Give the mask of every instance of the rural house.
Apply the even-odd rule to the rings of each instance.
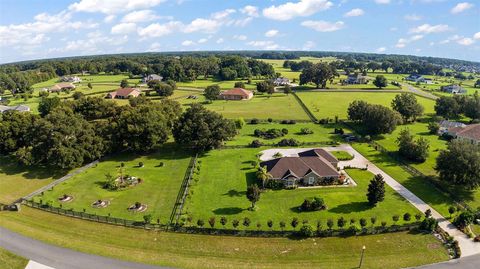
[[[48,90],[51,92],[60,92],[66,90],[72,90],[76,88],[74,84],[69,82],[61,82],[63,83],[59,83],[53,86]]]
[[[253,96],[253,92],[242,88],[233,88],[233,89],[221,92],[219,98],[219,99],[228,100],[248,100],[252,98]]]
[[[13,110],[23,112],[28,112],[30,111],[30,107],[23,105],[12,106],[8,106],[0,105],[0,113],[4,113],[4,112]]]
[[[110,99],[127,99],[131,97],[138,97],[141,93],[141,91],[139,89],[135,88],[121,88],[113,92],[107,94],[105,98]]]
[[[442,86],[441,89],[444,93],[445,92],[453,94],[463,94],[467,92],[466,89],[465,89],[459,85],[453,84],[452,85]]]
[[[79,77],[75,76],[62,76],[60,79],[61,82],[67,82],[78,83],[82,81]]]
[[[322,149],[313,149],[298,154],[298,157],[283,157],[265,161],[260,164],[261,167],[266,167],[267,171],[272,175],[272,180],[282,183],[287,188],[297,187],[299,185],[307,186],[322,185],[327,185],[332,184],[340,178],[340,174],[337,169],[338,160],[328,152]]]
[[[480,124],[470,124],[472,125],[468,125],[461,127],[454,127],[449,129],[447,134],[456,139],[469,141],[470,143],[475,144],[480,144]]]
[[[163,77],[155,74],[151,74],[144,77],[142,80],[143,83],[147,83],[152,80],[156,80],[161,81],[163,80]]]
[[[466,127],[466,125],[460,122],[456,122],[445,120],[443,120],[439,122],[439,127],[438,134],[441,135],[448,134],[449,130],[453,128],[462,127],[460,128]]]
[[[343,82],[343,84],[366,84],[369,82],[370,78],[371,77],[361,75],[359,74],[355,74],[353,75],[349,75]]]
[[[284,77],[279,77],[273,80],[273,84],[276,86],[282,86],[289,85],[290,83],[289,79]]]
[[[417,74],[413,74],[409,75],[409,76],[405,78],[405,80],[414,82],[418,83],[423,82],[425,82],[425,78],[421,75]]]

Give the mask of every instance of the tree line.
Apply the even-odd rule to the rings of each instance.
[[[130,105],[120,106],[113,101],[95,97],[83,97],[76,100],[61,101],[58,97],[42,98],[39,109],[42,115],[12,111],[8,111],[0,115],[0,154],[10,155],[22,165],[34,165],[49,166],[62,169],[71,169],[109,154],[125,151],[137,153],[149,152],[157,149],[173,135],[176,142],[195,151],[203,151],[218,147],[226,140],[233,138],[237,133],[234,122],[223,118],[220,114],[207,110],[197,103],[182,113],[180,105],[176,101],[166,100],[159,102],[152,102],[144,97],[135,98],[130,100]]]

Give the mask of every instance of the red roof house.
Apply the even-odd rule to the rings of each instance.
[[[106,98],[111,99],[127,99],[131,97],[138,97],[141,93],[142,92],[138,89],[134,88],[121,88],[116,91],[109,93],[106,96]]]
[[[253,92],[251,91],[246,90],[242,88],[233,88],[233,89],[221,92],[219,98],[225,100],[248,100],[252,98],[253,96]]]

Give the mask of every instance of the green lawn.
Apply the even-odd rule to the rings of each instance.
[[[264,95],[256,95],[250,100],[236,101],[216,100],[211,103],[205,105],[206,108],[223,114],[225,117],[234,119],[239,118],[249,119],[253,118],[264,119],[271,118],[275,120],[289,119],[300,120],[309,120],[307,115],[292,95],[286,95],[282,93],[276,93],[271,96],[266,94]],[[205,98],[201,94],[198,99],[188,99],[184,97],[175,100],[182,104],[187,105],[193,103],[200,102],[205,103]]]
[[[87,213],[106,215],[110,213],[112,217],[116,217],[134,220],[142,220],[144,214],[152,214],[154,221],[159,217],[162,223],[166,222],[171,212],[190,160],[190,155],[174,146],[167,145],[154,154],[143,156],[128,154],[122,154],[108,158],[95,167],[91,168],[48,191],[42,195],[35,197],[36,201],[43,200],[43,202],[52,201],[57,208],[61,203],[57,200],[65,193],[74,197],[73,201],[61,205],[66,209],[72,208],[77,211],[85,209]],[[101,187],[106,178],[107,173],[117,176],[119,172],[119,167],[122,162],[126,164],[124,173],[142,179],[142,183],[134,187],[117,191],[110,191]],[[147,205],[148,209],[143,213],[131,213],[126,209],[137,201]],[[109,200],[110,206],[100,209],[93,208],[91,204],[98,199]],[[138,167],[139,162],[143,162],[145,167]],[[164,163],[164,167],[159,167],[160,162]]]
[[[23,167],[16,164],[10,157],[4,156],[0,156],[0,203],[4,203],[6,204],[11,203],[43,186],[44,186],[66,174],[66,172],[54,171],[48,168],[30,167]]]
[[[331,119],[338,115],[340,119],[347,119],[347,111],[349,104],[355,100],[362,100],[374,104],[378,104],[391,107],[391,102],[398,93],[372,92],[347,92],[343,93],[339,92],[314,92],[303,91],[296,93],[299,97],[316,117],[320,119],[329,117]],[[417,97],[418,101],[425,107],[425,113],[434,113],[434,106],[435,102],[429,99]]]
[[[350,160],[354,158],[351,154],[345,151],[332,151],[331,154],[335,156],[338,160]]]
[[[448,254],[439,241],[431,235],[405,232],[342,238],[319,238],[304,240],[293,240],[286,238],[256,238],[183,234],[147,231],[113,226],[61,216],[25,207],[21,212],[0,212],[0,225],[22,234],[53,244],[88,253],[139,262],[179,268],[324,268],[352,268],[357,267],[362,246],[366,246],[364,264],[365,268],[403,268],[444,261],[448,260]]]
[[[445,217],[449,217],[448,207],[454,204],[453,200],[448,196],[439,191],[431,182],[419,177],[414,177],[400,167],[396,161],[385,154],[377,151],[367,144],[356,143],[352,146],[365,157],[377,165],[378,167],[391,176],[397,181],[435,209]]]
[[[388,187],[386,189],[386,199],[375,207],[369,206],[366,199],[366,192],[369,181],[374,177],[370,172],[359,170],[348,170],[349,175],[357,182],[358,187],[305,188],[293,190],[269,190],[262,194],[260,200],[257,204],[258,209],[254,211],[248,210],[250,203],[246,197],[245,192],[248,185],[255,182],[255,169],[251,166],[250,161],[255,160],[255,155],[263,149],[230,149],[211,151],[201,158],[201,171],[196,184],[192,187],[190,196],[187,205],[187,212],[193,219],[195,223],[197,219],[207,220],[213,216],[219,218],[224,215],[230,220],[248,217],[252,220],[251,229],[255,229],[258,222],[267,230],[266,224],[269,219],[274,221],[274,229],[279,230],[279,222],[283,220],[288,223],[296,216],[300,221],[306,220],[314,225],[320,220],[325,228],[327,219],[331,218],[336,221],[341,215],[348,220],[355,217],[357,226],[359,218],[365,218],[369,220],[373,216],[377,216],[377,226],[382,221],[393,224],[392,217],[395,213],[401,216],[407,212],[414,215],[418,211],[393,190]],[[308,212],[299,212],[298,208],[305,198],[309,198],[319,196],[324,199],[328,207],[326,211]],[[286,229],[292,229],[289,224]],[[240,229],[246,229],[242,225]]]
[[[234,140],[225,142],[228,145],[247,145],[256,139],[260,140],[263,144],[271,144],[278,143],[281,139],[288,138],[294,138],[301,142],[323,142],[338,141],[342,139],[333,133],[335,126],[334,124],[324,125],[309,123],[302,123],[290,124],[271,123],[251,124],[246,124],[239,132],[239,133]],[[288,129],[288,134],[282,137],[273,139],[266,139],[253,136],[255,129],[273,129]],[[313,134],[309,134],[305,135],[300,133],[302,128],[307,128],[313,131]]]
[[[4,249],[0,248],[0,268],[5,269],[23,269],[27,266],[28,260],[22,257],[16,255]]]
[[[264,81],[262,80],[258,80],[252,79],[252,83],[251,84],[247,84],[247,80],[243,80],[223,81],[217,80],[213,78],[203,79],[205,78],[200,78],[196,80],[191,82],[177,82],[177,86],[180,87],[184,87],[199,88],[203,89],[211,85],[217,84],[219,85],[221,89],[232,89],[234,86],[235,82],[244,82],[245,86],[245,89],[253,90],[256,89],[256,82],[260,81]]]

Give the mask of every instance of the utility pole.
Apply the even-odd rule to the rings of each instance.
[[[364,246],[363,245],[362,250],[360,262],[358,268],[361,268],[363,262],[364,254],[366,247]]]

